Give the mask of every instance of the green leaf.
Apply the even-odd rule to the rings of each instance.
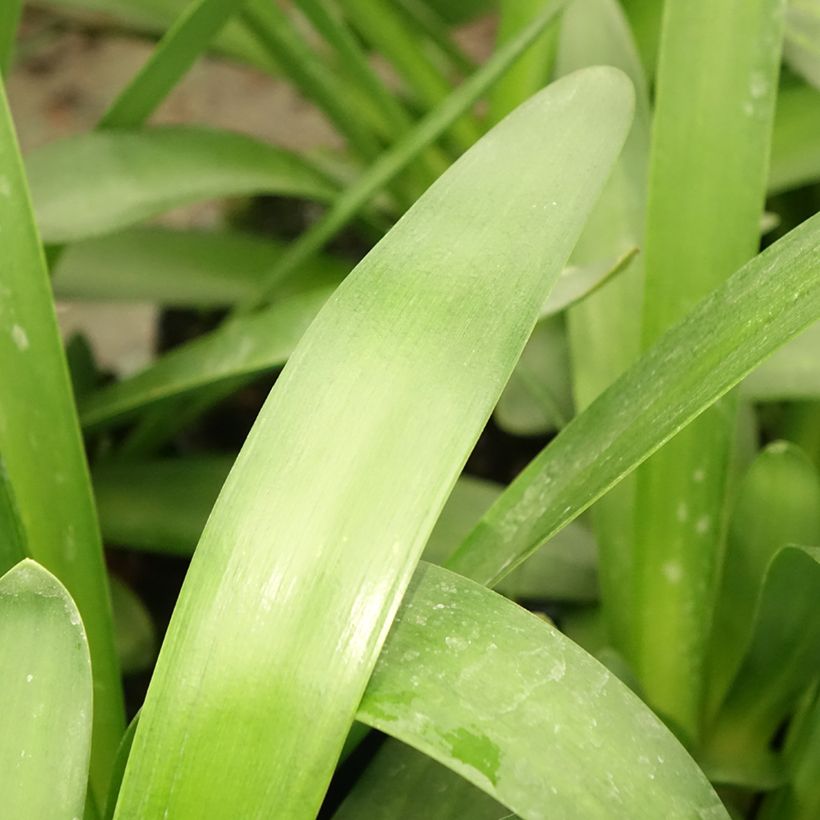
[[[192,0],[166,33],[152,52],[148,60],[101,118],[99,128],[134,128],[143,124],[177,83],[207,48],[214,37],[233,15],[241,8],[246,0]]]
[[[766,797],[760,811],[760,820],[814,820],[820,813],[820,699],[815,691],[813,698],[809,699],[808,706],[790,727],[786,748],[786,755],[788,759],[789,781],[785,787]]]
[[[3,704],[3,730],[0,739],[0,788],[3,815],[10,818],[47,818],[55,820],[75,820],[82,815],[86,792],[91,735],[92,701],[91,665],[85,633],[79,613],[68,592],[53,575],[32,560],[24,560],[0,578],[0,688]]]
[[[816,0],[789,0],[786,16],[786,26],[784,46],[784,58],[788,66],[816,88],[820,88],[820,2]]]
[[[108,783],[108,768],[124,727],[120,678],[115,654],[106,576],[87,468],[61,340],[58,331],[43,255],[33,220],[20,157],[5,98],[0,88],[0,224],[3,236],[0,254],[0,450],[22,524],[28,554],[60,578],[80,608],[88,635],[95,676],[95,716],[91,774],[95,795],[101,798]]]
[[[571,391],[570,363],[564,324],[560,317],[554,317],[548,321],[539,322],[530,338],[502,395],[495,410],[495,419],[503,430],[516,435],[536,435],[556,430],[565,426],[574,413]]]
[[[222,307],[253,298],[265,272],[276,264],[284,251],[284,245],[277,241],[237,232],[179,231],[146,226],[72,244],[60,255],[52,279],[56,294],[63,299],[144,301],[175,307]],[[316,287],[337,285],[350,270],[350,265],[329,255],[321,255],[307,262],[294,279],[283,283],[272,296],[277,299]]]
[[[594,264],[602,258],[617,257],[626,247],[643,244],[650,124],[650,107],[646,80],[632,35],[618,0],[574,0],[563,16],[556,67],[559,75],[589,64],[610,64],[626,72],[637,89],[636,115],[620,159],[574,251],[572,261],[578,264]],[[617,277],[568,312],[567,321],[575,405],[582,410],[633,362],[639,353],[640,329],[636,317],[643,299],[643,261],[639,256]],[[611,641],[626,653],[631,639],[632,595],[633,481],[629,478],[605,496],[591,512],[601,553],[601,595]]]
[[[358,710],[356,719],[400,739],[443,763],[526,820],[549,817],[652,818],[728,817],[706,778],[672,734],[626,686],[552,626],[485,588],[438,567],[422,565],[410,586]]]
[[[118,655],[123,673],[127,675],[147,669],[155,660],[157,645],[157,637],[150,614],[140,598],[125,583],[111,575],[111,594],[115,628],[115,635]]]
[[[23,4],[22,0],[6,0],[0,10],[0,74],[6,74],[10,65],[13,52],[14,44]]]
[[[28,155],[26,163],[38,224],[45,242],[55,243],[77,241],[121,229],[178,206],[211,198],[269,193],[327,200],[335,190],[325,177],[299,156],[239,134],[196,127],[172,126],[134,131],[92,132],[54,142]]]
[[[437,181],[343,283],[305,335],[271,393],[221,493],[195,553],[152,680],[120,794],[117,819],[167,813],[177,818],[200,817],[203,804],[214,817],[271,813],[290,818],[314,817],[391,621],[429,533],[516,360],[617,155],[631,116],[631,90],[623,74],[597,67],[555,83],[499,125]]]
[[[741,388],[743,396],[755,402],[812,399],[820,397],[820,321],[811,326],[795,339],[778,351],[745,379]]]
[[[768,189],[770,193],[776,193],[820,181],[820,141],[816,138],[820,130],[820,92],[810,86],[785,86],[779,91],[773,131]]]
[[[352,24],[373,47],[390,62],[421,105],[428,110],[441,104],[453,92],[450,83],[425,56],[412,32],[403,22],[400,14],[386,0],[340,0],[339,4]],[[466,114],[451,124],[450,132],[460,151],[466,150],[481,136],[481,128],[472,115]]]
[[[496,801],[450,770],[433,759],[402,743],[392,742],[384,745],[377,753],[333,817],[334,820],[431,820],[500,820],[514,820],[514,816]]]
[[[820,619],[816,618],[817,602],[820,597],[820,548],[787,546],[777,552],[766,571],[750,635],[742,661],[714,722],[707,732],[705,757],[712,760],[725,758],[753,762],[766,756],[775,733],[797,704],[800,697],[816,679],[820,663]]]
[[[319,311],[333,292],[333,288],[319,288],[289,297],[263,310],[225,323],[215,330],[171,351],[149,367],[130,378],[95,391],[80,402],[80,418],[84,427],[91,428],[107,425],[151,404],[238,377],[257,374],[284,364]]]
[[[16,505],[12,488],[1,455],[0,458],[0,575],[26,557],[25,542],[25,535]]]
[[[42,4],[69,18],[78,17],[83,23],[95,25],[117,23],[132,31],[145,34],[162,35],[171,27],[185,10],[190,0],[43,0]],[[258,43],[252,32],[248,31],[240,21],[230,21],[214,40],[213,47],[226,54],[249,62],[265,71],[278,72],[278,66]]]
[[[489,97],[488,122],[496,123],[546,84],[549,80],[555,58],[558,36],[558,27],[552,27],[541,35],[524,56],[496,84]],[[496,47],[506,42],[527,26],[539,13],[543,6],[543,0],[500,0],[499,20],[498,25]]]
[[[501,48],[480,68],[418,122],[415,127],[371,164],[365,172],[341,194],[325,216],[303,234],[292,245],[276,266],[268,272],[260,303],[266,301],[283,280],[297,270],[354,218],[357,213],[390,181],[400,173],[483,95],[526,50],[563,7],[565,0],[554,0],[545,6],[541,14],[525,31]],[[256,302],[243,306],[250,309]]]
[[[799,226],[744,266],[661,339],[555,438],[508,487],[447,563],[449,568],[483,583],[495,584],[524,560],[734,385],[778,347],[820,317],[820,214]]]
[[[653,122],[647,214],[642,343],[645,348],[757,251],[764,196],[783,30],[783,0],[731,0],[717,5],[711,0],[668,0],[663,18],[655,111]],[[635,633],[633,662],[650,703],[691,738],[697,737],[704,692],[704,665],[716,583],[730,450],[735,426],[736,403],[731,396],[682,432],[638,472],[635,497],[634,584]],[[698,60],[692,61],[692,43],[697,43]]]
[[[768,446],[757,458],[743,479],[732,513],[712,630],[709,658],[710,685],[709,690],[710,714],[719,705],[736,673],[751,633],[754,612],[767,567],[775,553],[788,543],[820,543],[820,479],[812,463],[799,449],[785,442],[777,442]]]

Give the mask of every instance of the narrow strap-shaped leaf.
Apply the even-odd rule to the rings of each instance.
[[[791,342],[778,351],[745,379],[740,389],[743,396],[754,401],[789,401],[805,399],[814,399],[820,397],[820,322],[813,325]]]
[[[91,736],[92,708],[91,666],[85,632],[77,609],[69,594],[56,578],[34,561],[24,560],[0,578],[0,694],[3,703],[0,719],[0,810],[7,818],[48,818],[52,820],[75,820],[82,816],[86,793]]]
[[[132,378],[111,385],[93,393],[80,402],[81,423],[88,428],[110,423],[150,404],[237,377],[251,375],[283,365],[332,292],[333,288],[320,288],[290,297],[263,310],[226,323],[216,330],[172,351]]]
[[[451,569],[486,584],[495,583],[667,441],[702,411],[730,389],[779,346],[820,317],[820,214],[799,226],[744,266],[677,325],[665,333],[634,365],[559,434],[509,486],[447,564]]]
[[[660,43],[663,10],[667,0],[620,0],[626,14],[642,59],[645,76],[650,83],[654,80]]]
[[[758,246],[781,50],[785,0],[665,0],[651,149],[646,231],[645,284],[642,319],[642,342],[645,348],[750,257]],[[634,583],[635,634],[633,660],[649,701],[691,738],[697,737],[704,690],[704,665],[724,522],[723,513],[736,406],[731,396],[723,404],[707,411],[638,472],[635,500]],[[698,60],[692,61],[692,43],[697,43]]]
[[[496,123],[548,82],[555,58],[558,36],[558,27],[553,27],[543,33],[523,57],[495,85],[489,97],[488,119],[490,123]],[[503,44],[528,25],[539,13],[543,5],[542,0],[501,0],[497,39],[497,43]]]
[[[354,151],[364,158],[371,159],[378,155],[381,144],[370,127],[366,118],[359,115],[362,98],[368,109],[372,104],[366,94],[363,98],[351,95],[356,90],[342,82],[342,78],[333,72],[314,52],[294,25],[287,11],[278,4],[259,0],[249,0],[243,12],[243,16],[253,33],[283,67],[289,79],[293,82],[324,111],[349,142]],[[381,119],[377,108],[377,120]]]
[[[654,818],[728,817],[707,779],[674,736],[624,684],[552,626],[483,587],[443,569],[422,564],[410,586],[358,710],[357,719],[394,736],[441,761],[526,820],[554,817],[613,818]]]
[[[417,123],[413,130],[389,149],[340,195],[326,215],[301,236],[268,274],[260,301],[269,299],[271,291],[315,254],[353,218],[370,199],[445,131],[461,114],[472,106],[524,52],[544,28],[551,23],[566,1],[554,0],[546,5],[541,15],[523,32],[499,50],[469,78]],[[257,302],[250,302],[245,308],[253,308]]]
[[[636,87],[636,115],[622,154],[601,198],[573,252],[572,261],[578,264],[589,264],[621,253],[628,244],[643,245],[650,120],[650,109],[647,82],[629,26],[618,0],[574,0],[563,16],[556,65],[558,76],[586,65],[610,64],[624,71]],[[620,275],[567,314],[568,338],[572,363],[572,385],[576,407],[582,410],[634,361],[639,352],[640,330],[636,317],[643,298],[643,259],[639,255]],[[632,544],[634,481],[628,478],[606,495],[592,511],[601,556],[600,577],[602,602],[611,643],[627,653],[630,642],[633,592]]]
[[[449,82],[426,57],[417,40],[403,22],[400,15],[392,7],[392,3],[381,0],[339,0],[341,6],[352,23],[371,44],[388,59],[424,108],[436,107],[451,94],[452,88]],[[466,114],[451,124],[450,132],[460,151],[466,150],[481,135],[481,129],[472,115]]]
[[[709,653],[709,702],[711,715],[723,699],[736,673],[751,633],[754,613],[766,570],[774,555],[787,543],[820,543],[820,478],[810,460],[796,447],[785,442],[775,442],[767,447],[756,459],[743,479],[732,511],[720,586],[718,592]]]
[[[770,193],[776,193],[820,181],[820,141],[817,137],[820,132],[820,91],[808,86],[788,86],[779,90],[772,138],[771,161],[768,189]]]
[[[200,816],[203,804],[214,818],[274,813],[293,819],[314,816],[395,612],[432,526],[510,371],[618,153],[631,116],[631,88],[621,73],[600,67],[579,73],[549,87],[503,122],[439,179],[343,283],[311,326],[274,387],[222,491],[194,555],[143,709],[115,815],[120,820],[165,813],[177,819]]]
[[[251,298],[257,290],[264,273],[274,265],[285,250],[285,243],[255,235],[230,231],[170,230],[156,227],[142,227],[72,244],[63,251],[52,274],[53,287],[58,298],[112,301],[133,301],[152,302],[171,307],[224,307]],[[278,300],[299,291],[338,284],[353,266],[325,253],[302,265],[298,276],[283,284],[272,296]],[[565,287],[580,284],[575,276],[570,276]]]
[[[192,0],[183,13],[166,33],[152,52],[147,62],[102,117],[99,124],[100,128],[125,128],[139,126],[145,122],[200,55],[207,48],[214,37],[225,24],[241,7],[246,0]]]
[[[179,126],[133,131],[93,132],[54,142],[28,155],[26,163],[38,224],[44,241],[56,243],[80,240],[121,229],[178,206],[210,198],[265,193],[273,193],[327,200],[335,193],[333,184],[298,155],[239,134],[196,127]]]
[[[95,684],[94,746],[92,753],[92,783],[98,798],[102,797],[108,781],[108,767],[124,726],[120,678],[115,654],[106,576],[90,484],[65,359],[57,327],[44,259],[35,228],[13,126],[1,87],[0,92],[0,291],[0,450],[25,534],[25,544],[30,556],[56,574],[72,595],[83,615],[94,666]]]
[[[766,571],[746,651],[733,682],[713,724],[707,731],[705,755],[710,759],[753,760],[766,756],[776,731],[793,710],[800,697],[817,678],[820,667],[820,621],[817,617],[817,603],[820,598],[820,548],[788,546],[777,552]]]
[[[22,0],[6,0],[0,9],[0,74],[5,74],[9,68],[19,21],[23,4]]]

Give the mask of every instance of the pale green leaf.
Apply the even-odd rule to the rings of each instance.
[[[169,126],[133,131],[92,132],[50,143],[27,156],[26,165],[38,224],[45,242],[54,243],[75,241],[119,230],[178,206],[212,198],[267,193],[327,200],[335,190],[326,177],[297,155],[239,134],[190,126]]]
[[[357,719],[410,744],[448,766],[526,820],[548,818],[659,818],[728,817],[706,778],[673,735],[625,685],[552,626],[485,588],[438,567],[423,564],[412,582],[358,709]]]
[[[430,530],[493,406],[615,160],[631,118],[631,88],[620,72],[596,67],[553,84],[504,121],[439,179],[333,294],[279,377],[222,491],[197,548],[158,661],[122,785],[116,815],[120,820],[166,813],[178,820],[200,816],[204,804],[213,818],[275,813],[293,819],[314,817],[389,627]]]
[[[0,738],[0,791],[3,817],[25,819],[74,820],[82,816],[86,793],[91,736],[92,700],[91,666],[85,632],[77,609],[69,594],[56,578],[34,561],[24,560],[0,578],[0,690],[3,714]]]
[[[280,258],[284,250],[282,242],[238,232],[181,231],[150,227],[133,229],[69,245],[59,257],[52,278],[54,288],[58,298],[87,300],[152,302],[171,307],[224,307],[253,297],[265,272]],[[273,294],[275,300],[314,287],[338,284],[353,266],[329,255],[319,255],[305,264],[295,278],[286,282]]]

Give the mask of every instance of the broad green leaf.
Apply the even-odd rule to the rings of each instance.
[[[293,819],[315,815],[394,614],[437,515],[489,415],[617,155],[631,116],[631,88],[619,71],[599,68],[577,73],[549,87],[499,125],[437,181],[341,285],[305,335],[273,389],[221,493],[196,550],[151,682],[115,813],[120,820],[166,813],[178,820],[200,816],[204,804],[213,818],[275,813]]]
[[[774,350],[820,317],[820,214],[795,229],[744,266],[667,333],[590,406],[580,413],[530,464],[503,493],[447,563],[447,567],[485,584],[497,583],[549,539],[738,382]]]
[[[642,343],[645,348],[757,251],[782,43],[784,0],[667,0],[663,19],[651,150],[645,248],[645,287],[642,320]],[[730,450],[734,432],[736,403],[730,396],[683,431],[636,474],[634,570],[634,664],[650,703],[691,738],[697,737],[703,696],[704,667],[717,575]],[[692,43],[697,43],[698,60],[692,61]]]
[[[115,652],[107,582],[87,468],[63,350],[57,326],[44,259],[32,216],[23,170],[8,108],[0,87],[0,222],[2,237],[0,253],[0,450],[22,524],[27,554],[58,576],[80,608],[88,635],[95,677],[95,715],[91,775],[96,796],[101,798],[108,781],[108,768],[124,725],[120,681]]]
[[[784,59],[790,67],[816,88],[820,88],[820,2],[816,0],[789,0],[786,15],[786,26],[784,48]]]
[[[58,297],[68,299],[154,302],[171,307],[224,307],[253,297],[265,272],[275,264],[285,250],[281,242],[237,232],[179,231],[148,227],[138,228],[72,244],[65,249],[57,262],[52,281]],[[327,255],[321,255],[309,261],[300,270],[298,277],[284,283],[273,295],[277,299],[316,287],[337,285],[351,269],[348,263]]]
[[[788,543],[820,543],[820,479],[813,465],[799,449],[784,442],[774,442],[760,454],[743,479],[732,512],[714,618],[709,657],[709,696],[710,714],[718,706],[736,673],[750,636],[756,604],[767,567],[775,553]]]
[[[817,617],[817,602],[820,597],[820,548],[786,546],[775,555],[766,572],[744,657],[713,724],[706,732],[705,754],[708,759],[755,760],[766,757],[775,733],[797,704],[800,697],[816,679],[820,663],[820,621]]]
[[[744,380],[741,389],[744,397],[756,401],[774,401],[812,399],[820,397],[820,321],[811,326],[799,336],[772,356]]]
[[[129,379],[113,384],[93,393],[80,402],[80,418],[84,427],[91,428],[110,423],[153,403],[238,377],[253,375],[283,365],[319,311],[333,292],[333,288],[319,288],[289,297],[263,310],[223,324],[216,330],[175,349],[144,370]]]
[[[555,58],[558,34],[558,27],[553,27],[543,33],[522,58],[497,83],[489,96],[488,122],[497,123],[511,111],[548,82]],[[543,0],[500,0],[499,19],[497,34],[497,46],[507,41],[530,23],[538,14],[543,6]]]
[[[760,811],[760,820],[813,820],[820,815],[820,699],[816,692],[804,712],[790,728],[785,753],[788,759],[789,781],[783,788],[766,797]]]
[[[673,735],[627,687],[552,626],[487,589],[443,569],[422,564],[410,586],[358,710],[356,719],[400,739],[443,763],[526,820],[561,817],[606,818],[654,818],[728,817],[706,778]]]
[[[161,102],[207,48],[214,37],[233,15],[241,8],[246,0],[191,0],[154,49],[147,61],[102,117],[99,128],[134,128],[144,124]]]
[[[564,324],[560,316],[539,323],[530,338],[502,395],[495,410],[495,418],[499,426],[506,431],[518,435],[535,435],[556,430],[565,426],[574,413],[572,397],[569,355]]]
[[[3,817],[12,818],[47,818],[51,820],[75,820],[82,816],[86,793],[91,736],[92,700],[91,666],[85,632],[77,609],[69,594],[56,578],[34,561],[24,560],[0,578],[0,689],[3,705],[2,732],[0,736],[0,791]]]
[[[816,138],[820,130],[820,92],[810,86],[784,86],[778,94],[772,141],[768,193],[776,193],[820,181],[820,141]]]
[[[650,122],[650,109],[647,84],[636,47],[623,11],[616,0],[574,0],[563,17],[556,68],[559,75],[589,64],[608,63],[626,72],[637,89],[636,115],[622,155],[574,251],[572,260],[578,264],[619,255],[627,245],[643,245]],[[633,362],[639,353],[640,330],[637,318],[643,296],[643,262],[640,255],[616,278],[567,313],[575,406],[582,410]],[[601,593],[611,641],[623,651],[628,651],[632,630],[633,569],[632,562],[633,479],[627,479],[605,496],[593,509],[593,519],[601,553]]]
[[[402,743],[390,741],[379,750],[333,817],[334,820],[436,820],[500,820],[514,820],[514,815],[486,794],[435,760]]]
[[[266,301],[283,280],[297,270],[353,219],[358,212],[391,180],[404,170],[415,158],[455,122],[459,116],[472,107],[482,96],[526,50],[563,7],[565,0],[554,0],[545,6],[541,14],[529,27],[500,49],[480,68],[418,122],[415,127],[389,149],[340,195],[324,217],[295,241],[279,262],[268,273],[260,302]],[[248,308],[255,306],[254,302],[244,306]]]
[[[133,131],[92,132],[54,142],[30,154],[25,160],[38,222],[44,241],[52,243],[75,241],[116,231],[181,205],[216,197],[269,193],[327,200],[334,192],[331,182],[297,155],[239,134],[196,127],[171,126]]]

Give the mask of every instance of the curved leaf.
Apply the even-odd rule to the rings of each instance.
[[[0,578],[0,694],[3,704],[2,732],[0,736],[0,791],[3,815],[10,818],[47,818],[55,820],[75,820],[82,816],[86,792],[91,736],[92,708],[91,666],[85,632],[77,609],[69,594],[56,578],[34,561],[24,560]]]
[[[256,374],[284,364],[315,317],[334,289],[322,288],[293,296],[258,312],[225,323],[216,330],[182,346],[165,355],[156,363],[127,380],[110,385],[90,394],[80,402],[80,421],[87,429],[108,424],[150,404],[237,377]]]
[[[654,818],[728,817],[707,779],[673,735],[625,685],[552,626],[485,588],[440,568],[423,564],[411,584],[357,712],[357,719],[406,742],[448,766],[526,820],[543,820],[548,817]]]
[[[701,412],[732,387],[776,349],[820,317],[820,214],[799,226],[739,270],[669,331],[609,388],[559,434],[509,486],[447,564],[461,574],[489,584],[497,582]]]
[[[751,633],[754,613],[767,568],[773,556],[787,543],[820,543],[820,479],[812,463],[800,449],[785,442],[775,442],[767,447],[752,464],[741,483],[731,516],[720,585],[715,607],[709,658],[709,690],[710,714],[718,706],[736,673]]]
[[[758,601],[750,638],[741,664],[716,719],[707,734],[705,756],[711,760],[729,759],[754,762],[766,756],[775,733],[797,704],[800,697],[816,679],[820,665],[820,621],[817,617],[817,602],[820,597],[820,548],[789,546],[778,551],[768,567]]]
[[[38,225],[45,243],[60,243],[80,240],[122,229],[178,206],[212,198],[267,193],[328,200],[335,192],[327,178],[297,155],[239,134],[196,127],[169,126],[135,131],[121,130],[87,133],[48,144],[27,156],[26,167]]]
[[[334,293],[280,376],[222,491],[195,553],[146,698],[115,815],[119,820],[166,812],[178,819],[200,816],[204,803],[213,818],[273,812],[292,819],[314,817],[391,621],[433,524],[510,371],[616,157],[631,116],[631,87],[620,72],[599,67],[578,73],[552,85],[504,121],[440,178]]]
[[[52,278],[55,293],[62,299],[113,300],[153,302],[172,307],[221,307],[252,298],[265,272],[276,263],[284,251],[283,244],[275,240],[233,231],[205,232],[146,227],[133,229],[72,244],[60,254]],[[352,266],[329,255],[321,255],[307,262],[294,279],[284,283],[273,295],[276,300],[316,287],[339,284]]]
[[[95,714],[91,775],[96,797],[101,797],[108,783],[108,766],[124,726],[120,676],[115,653],[107,581],[85,457],[43,255],[33,221],[20,157],[3,91],[0,86],[0,352],[0,450],[22,525],[27,553],[61,579],[82,612],[94,664]]]

